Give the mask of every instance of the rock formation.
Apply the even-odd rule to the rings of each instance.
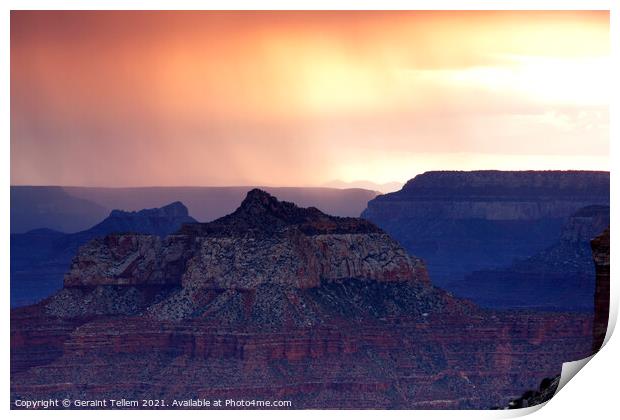
[[[596,236],[609,226],[610,213],[609,206],[587,206],[571,215],[561,232],[559,239],[555,244],[528,258],[517,261],[507,267],[491,270],[477,271],[466,276],[464,281],[456,282],[447,287],[455,294],[473,300],[482,306],[495,308],[535,308],[549,310],[575,310],[593,312],[593,295],[595,287],[595,270],[590,242]]]
[[[197,222],[194,218],[190,217],[187,208],[183,203],[177,201],[159,208],[146,209],[138,211],[131,211],[113,210],[105,220],[82,233],[82,235],[94,237],[112,233],[141,233],[165,236],[178,230],[184,224]]]
[[[591,240],[592,256],[596,265],[596,289],[594,299],[593,341],[592,352],[595,353],[602,347],[606,333],[609,315],[610,291],[610,276],[610,235],[609,226],[601,234]],[[543,379],[537,391],[526,391],[521,397],[510,402],[506,408],[515,409],[534,406],[547,402],[554,396],[560,381],[560,374],[552,378]],[[568,223],[567,232],[562,235],[563,240],[579,241],[582,237],[592,237],[592,230],[586,227],[592,225],[588,222],[585,226],[578,219]],[[588,217],[595,217],[600,214],[597,208],[586,208],[575,215],[577,219]],[[596,230],[601,226],[597,225]]]
[[[158,208],[168,203],[179,201],[189,208],[189,213],[199,221],[211,221],[230,213],[236,209],[253,186],[191,187],[65,187],[33,186],[11,186],[11,233],[25,233],[31,230],[45,228],[70,233],[86,230],[106,217],[112,209],[138,210],[146,208]],[[332,215],[357,217],[365,209],[368,202],[380,193],[372,189],[340,186],[335,188],[321,187],[265,187],[264,190],[283,199],[305,207],[314,206]]]
[[[175,202],[160,208],[147,209],[136,212],[113,210],[108,217],[88,230],[70,234],[66,234],[48,229],[39,229],[23,234],[11,234],[11,306],[19,306],[35,302],[47,297],[62,287],[63,279],[78,248],[94,238],[101,237],[114,232],[121,233],[132,232],[164,236],[178,230],[182,224],[196,222],[188,213],[187,209],[181,202]]]
[[[370,201],[362,216],[376,224],[400,242],[410,254],[418,256],[426,261],[431,277],[436,284],[449,289],[449,285],[462,280],[467,273],[508,266],[516,260],[529,257],[554,244],[569,216],[579,209],[591,205],[609,205],[609,173],[589,171],[443,171],[424,173],[411,180],[398,192],[382,195]]]
[[[409,256],[396,242],[374,225],[361,219],[328,216],[314,208],[302,209],[291,203],[279,201],[265,192],[256,189],[249,192],[239,208],[234,213],[210,223],[186,224],[176,233],[165,238],[138,234],[116,234],[94,240],[80,249],[64,282],[66,288],[108,286],[150,286],[161,285],[176,286],[180,289],[148,309],[149,315],[163,319],[172,319],[204,316],[215,305],[219,311],[223,305],[237,306],[237,300],[252,294],[251,310],[265,309],[273,312],[271,322],[279,322],[279,317],[269,300],[279,300],[282,293],[300,323],[311,324],[322,318],[321,304],[309,291],[358,287],[362,284],[388,294],[400,292],[402,298],[391,303],[390,310],[422,311],[423,306],[416,297],[419,293],[436,294],[438,302],[445,297],[431,287],[424,266],[420,260]],[[340,302],[353,308],[354,303]]]
[[[608,227],[603,233],[595,238],[591,241],[594,262],[596,267],[596,282],[594,302],[593,341],[593,352],[597,352],[602,346],[606,335],[609,317],[610,303],[610,231]]]
[[[430,284],[422,261],[410,256],[382,230],[362,219],[332,217],[312,208],[302,209],[254,189],[235,212],[211,223],[185,225],[177,232],[164,238],[153,235],[112,234],[81,247],[65,279],[63,290],[39,304],[11,311],[11,399],[77,398],[164,399],[168,405],[176,398],[290,400],[293,408],[483,408],[504,405],[538,383],[538,378],[558,375],[562,362],[585,357],[591,350],[592,317],[575,314],[550,314],[482,311],[471,303],[456,299]]]
[[[531,390],[527,391],[520,397],[510,402],[506,408],[511,409],[517,409],[536,406],[548,402],[555,394],[560,382],[560,374],[552,378],[546,378],[542,380],[538,389],[539,390]]]

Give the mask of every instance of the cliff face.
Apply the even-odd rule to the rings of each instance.
[[[18,306],[35,302],[47,297],[62,287],[64,275],[67,271],[79,247],[94,239],[115,232],[131,232],[163,236],[176,231],[185,223],[192,223],[196,221],[189,216],[187,208],[179,201],[160,208],[146,209],[138,212],[112,211],[108,217],[90,229],[75,233],[69,234],[43,229],[21,234],[11,234],[11,305]]]
[[[492,197],[496,200],[524,201],[526,199],[550,199],[572,201],[578,199],[587,200],[587,197],[609,197],[609,173],[600,171],[505,171],[483,170],[481,171],[433,171],[422,174],[407,182],[402,190],[392,194],[401,197],[442,198],[449,201],[461,199],[465,201],[474,201],[478,198],[482,201],[489,201]],[[544,213],[538,213],[535,217],[539,217]]]
[[[259,190],[252,190],[235,213],[210,223],[184,225],[177,234],[162,238],[151,235],[127,234],[112,235],[92,241],[80,249],[65,279],[65,288],[127,285],[138,286],[166,285],[180,287],[178,291],[148,309],[149,315],[165,319],[196,317],[210,305],[232,304],[243,293],[253,293],[252,307],[261,307],[263,299],[269,300],[269,289],[276,294],[275,287],[297,297],[296,309],[312,318],[320,318],[320,310],[311,310],[309,302],[318,303],[304,290],[329,287],[329,283],[362,281],[397,284],[405,294],[410,289],[412,295],[431,289],[424,265],[420,260],[408,256],[404,250],[386,234],[369,222],[359,219],[328,216],[314,208],[302,209],[290,203],[282,202]]]
[[[21,308],[12,314],[11,398],[31,399],[44,398],[95,398],[160,399],[189,398],[280,399],[292,401],[292,409],[306,408],[481,409],[506,405],[526,389],[536,388],[541,377],[558,376],[562,362],[582,358],[589,355],[591,324],[585,316],[553,314],[487,314],[483,316],[431,312],[426,316],[401,314],[397,317],[356,320],[356,313],[337,301],[333,306],[334,320],[321,326],[288,325],[284,328],[269,328],[269,317],[245,329],[203,318],[171,323],[142,316],[100,316],[61,318],[37,315],[35,309]],[[244,300],[239,299],[239,312],[227,311],[227,317],[242,316]],[[353,304],[352,297],[365,289],[343,291]],[[363,304],[378,304],[369,299]]]
[[[427,262],[431,277],[435,283],[445,287],[474,271],[507,266],[517,259],[524,259],[552,245],[569,216],[579,209],[591,205],[609,205],[609,173],[588,171],[474,171],[470,172],[427,172],[409,181],[401,191],[380,196],[370,201],[362,216],[376,224],[400,242],[409,252],[422,258]]]
[[[237,212],[211,223],[186,225],[174,234],[163,238],[153,235],[117,234],[94,240],[80,249],[65,280],[64,289],[40,304],[11,311],[11,399],[74,398],[88,399],[119,398],[177,399],[181,398],[290,399],[293,408],[486,408],[503,405],[537,384],[539,378],[558,375],[562,362],[585,357],[591,350],[592,319],[576,314],[499,313],[483,311],[432,286],[421,261],[411,257],[383,231],[365,220],[327,216],[315,209],[302,209],[258,191],[251,191]]]
[[[602,234],[593,239],[591,243],[594,261],[596,268],[596,284],[594,302],[594,315],[593,334],[593,352],[597,352],[602,347],[605,337],[607,329],[609,317],[610,291],[610,230],[608,227]]]
[[[589,242],[594,238],[602,233],[605,229],[609,227],[610,219],[610,210],[609,206],[588,206],[577,211],[570,217],[561,234],[560,239],[560,243],[573,244],[581,244],[584,242]]]
[[[475,272],[466,276],[464,281],[455,282],[448,288],[458,295],[471,299],[484,306],[496,308],[538,308],[550,310],[575,310],[593,312],[593,295],[595,288],[595,272],[590,241],[609,226],[610,219],[609,206],[588,206],[573,213],[564,226],[556,243],[531,257],[517,261],[505,268]]]
[[[592,353],[597,352],[602,347],[607,329],[609,314],[610,292],[610,231],[608,226],[603,232],[590,241],[592,256],[596,266],[596,285],[594,299],[594,313]],[[559,384],[560,376],[552,378],[545,378],[541,383],[538,391],[527,391],[520,398],[510,402],[507,408],[519,408],[535,406],[544,403],[553,397]],[[592,237],[592,231],[583,225],[583,218],[594,218],[604,224],[610,221],[600,218],[600,208],[586,208],[576,213],[575,219],[567,224],[567,233],[562,235],[562,240],[580,241],[584,238]],[[601,225],[596,223],[596,230],[600,231]]]

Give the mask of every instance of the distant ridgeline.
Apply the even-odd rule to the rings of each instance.
[[[250,188],[246,187],[161,187],[105,188],[40,186],[11,186],[11,306],[18,306],[36,302],[62,287],[62,279],[79,247],[92,239],[109,233],[128,232],[147,233],[163,236],[177,230],[182,223],[195,222],[190,213],[201,221],[208,221],[224,215],[236,209]],[[379,192],[356,188],[341,189],[333,188],[268,188],[285,198],[341,216],[358,216],[368,201],[376,196]],[[145,208],[150,209],[130,212],[110,209],[140,210]]]
[[[182,201],[193,217],[202,222],[214,220],[235,210],[252,187],[239,186],[227,187],[138,187],[116,188],[92,187],[26,186],[11,186],[11,233],[24,233],[34,229],[44,228],[69,233],[78,232],[89,228],[107,216],[112,209],[137,210],[160,207],[172,202]],[[265,190],[286,200],[295,202],[308,207],[312,206],[333,215],[358,217],[369,201],[380,193],[368,189],[352,188],[272,187]]]
[[[370,201],[362,216],[375,223],[394,237],[412,254],[426,260],[431,279],[434,283],[458,295],[467,297],[482,305],[499,308],[532,307],[556,310],[570,309],[591,310],[594,290],[594,267],[588,241],[609,226],[609,172],[587,171],[443,171],[424,173],[409,181],[400,191],[380,196]]]
[[[37,304],[11,309],[11,400],[72,399],[94,400],[100,397],[139,400],[144,398],[172,400],[182,394],[208,399],[240,397],[265,401],[277,394],[292,402],[293,409],[478,409],[505,406],[525,391],[537,388],[542,378],[558,376],[562,363],[591,355],[593,323],[590,314],[483,310],[432,285],[423,261],[407,253],[392,237],[366,219],[332,216],[314,208],[303,208],[257,189],[249,191],[236,211],[209,223],[186,224],[166,237],[137,233],[108,234],[80,247],[65,276],[62,289]]]
[[[68,234],[48,229],[36,229],[24,234],[11,234],[11,306],[21,306],[39,301],[62,287],[64,274],[69,270],[71,261],[77,252],[78,248],[93,239],[112,233],[135,232],[164,236],[178,230],[182,224],[197,222],[188,213],[187,208],[179,201],[163,207],[132,212],[113,210],[106,219],[86,231]]]

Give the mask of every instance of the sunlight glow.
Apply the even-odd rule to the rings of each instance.
[[[443,77],[449,83],[478,86],[497,92],[502,92],[508,95],[524,96],[530,99],[555,104],[604,105],[609,103],[610,69],[611,65],[609,57],[558,58],[529,56],[513,56],[514,65],[501,67],[478,67],[453,71],[443,71],[439,77]]]

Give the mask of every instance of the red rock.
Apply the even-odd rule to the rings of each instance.
[[[593,329],[593,352],[597,352],[602,346],[606,335],[609,317],[610,301],[610,230],[608,227],[603,233],[591,241],[596,270],[596,285],[594,301],[595,301]]]
[[[212,224],[189,226],[165,239],[141,235],[114,235],[82,247],[62,292],[39,304],[11,312],[11,399],[71,398],[92,399],[176,399],[199,398],[290,400],[293,408],[482,408],[501,406],[539,383],[541,378],[558,375],[562,362],[583,358],[591,352],[592,318],[582,314],[487,312],[431,286],[422,261],[408,256],[399,245],[372,224],[354,219],[331,218],[315,209],[300,209],[254,191],[240,210]]]

